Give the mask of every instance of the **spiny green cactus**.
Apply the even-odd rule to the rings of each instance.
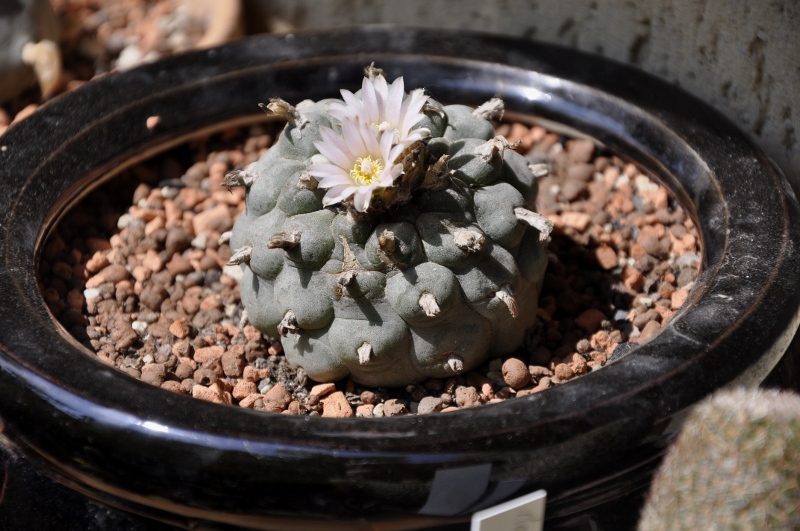
[[[230,263],[243,265],[242,296],[249,321],[267,335],[283,334],[283,349],[290,363],[303,367],[314,381],[334,381],[350,375],[354,381],[368,385],[403,385],[430,377],[448,377],[476,367],[490,354],[505,355],[520,347],[536,318],[537,302],[546,264],[545,247],[552,224],[532,210],[537,191],[536,178],[523,156],[511,151],[509,141],[496,135],[490,119],[502,113],[503,103],[495,98],[477,109],[458,105],[442,106],[417,89],[406,95],[402,77],[389,84],[381,71],[370,66],[359,93],[342,90],[343,100],[305,101],[295,107],[277,98],[263,108],[289,121],[277,142],[256,164],[226,176],[225,186],[247,185],[246,208],[234,227],[231,244],[235,252]]]
[[[787,392],[739,389],[719,393],[697,406],[687,420],[677,440],[668,453],[655,479],[640,522],[639,531],[672,530],[787,530],[800,528],[800,396]]]

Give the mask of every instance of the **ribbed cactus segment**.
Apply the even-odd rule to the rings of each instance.
[[[774,390],[738,390],[720,392],[696,407],[687,420],[678,438],[666,457],[654,481],[639,526],[640,531],[677,530],[787,530],[800,528],[800,395]]]
[[[235,252],[231,262],[243,267],[242,296],[251,323],[269,336],[284,335],[283,347],[289,362],[304,368],[315,381],[332,381],[348,376],[360,384],[389,386],[404,385],[430,377],[447,377],[475,368],[490,355],[506,355],[519,348],[536,319],[537,301],[547,262],[545,252],[550,223],[534,212],[537,182],[524,157],[512,151],[515,146],[496,134],[490,119],[502,116],[503,102],[496,99],[477,109],[460,105],[442,106],[418,89],[405,94],[401,77],[389,85],[379,69],[370,66],[360,92],[342,91],[343,100],[305,101],[295,106],[275,98],[263,110],[286,118],[288,123],[277,143],[258,162],[225,178],[225,186],[247,186],[246,208],[234,226],[230,242]]]

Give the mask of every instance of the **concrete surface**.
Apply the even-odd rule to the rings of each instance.
[[[289,31],[296,29],[375,23],[478,30],[533,39],[573,47],[637,66],[685,89],[712,105],[738,124],[789,176],[796,189],[800,190],[800,47],[800,1],[794,0],[475,0],[339,0],[322,2],[313,0],[246,0],[250,31]]]

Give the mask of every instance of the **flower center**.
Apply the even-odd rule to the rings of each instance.
[[[380,160],[374,160],[370,157],[357,159],[353,168],[350,172],[351,178],[357,183],[362,186],[372,184],[377,181],[384,167]]]

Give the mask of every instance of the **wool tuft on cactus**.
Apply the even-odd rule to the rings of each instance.
[[[230,263],[243,267],[242,298],[249,322],[269,336],[282,335],[286,358],[316,381],[335,381],[349,376],[360,385],[402,386],[431,377],[447,377],[475,368],[491,355],[504,356],[523,346],[526,333],[534,324],[546,263],[546,247],[553,224],[533,210],[541,167],[532,168],[505,138],[496,135],[490,119],[503,115],[503,102],[496,98],[475,109],[460,105],[443,106],[419,89],[406,93],[402,76],[388,84],[383,72],[370,64],[359,92],[341,91],[342,100],[304,101],[295,106],[277,98],[261,108],[288,121],[275,145],[257,162],[226,176],[224,186],[247,186],[246,208],[234,226],[230,242],[234,252]]]

